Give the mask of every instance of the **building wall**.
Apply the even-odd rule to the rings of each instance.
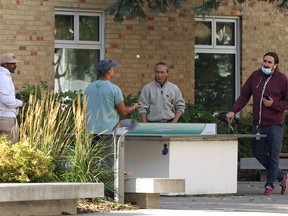
[[[112,81],[120,87],[125,95],[132,94],[137,95],[143,85],[153,80],[153,65],[159,61],[164,61],[172,65],[169,74],[169,79],[180,87],[186,101],[194,103],[194,16],[188,9],[190,5],[201,1],[189,0],[187,6],[180,10],[158,15],[151,14],[146,22],[126,18],[123,23],[117,23],[113,21],[113,17],[106,14],[105,19],[105,57],[110,58],[118,62],[116,74]],[[13,78],[18,91],[26,83],[34,84],[45,80],[52,89],[54,84],[53,59],[54,55],[54,8],[90,9],[100,11],[104,10],[114,0],[5,0],[1,0],[0,11],[0,31],[0,53],[11,51],[17,55],[22,62],[18,64],[18,69]],[[245,4],[237,5],[231,0],[221,1],[220,9],[212,14],[224,16],[238,16],[241,20],[241,65],[242,81],[244,82],[253,70],[257,69],[261,63],[263,54],[269,51],[274,51],[278,53],[280,58],[280,69],[288,72],[287,45],[288,28],[287,24],[287,14],[273,16],[274,10],[271,4],[265,2],[249,1]],[[135,58],[138,53],[140,58]]]
[[[120,25],[111,20],[107,21],[107,46],[106,51],[107,55],[119,62],[119,71],[115,78],[121,80],[119,84],[120,88],[124,90],[124,92],[131,91],[136,93],[140,91],[142,86],[152,80],[154,76],[154,64],[159,61],[163,61],[170,64],[169,79],[178,85],[187,101],[192,101],[193,97],[194,81],[193,83],[194,59],[193,53],[194,45],[193,39],[194,29],[191,28],[193,21],[193,15],[184,10],[178,12],[172,13],[168,16],[154,16],[150,18],[145,22],[127,20]],[[137,54],[141,55],[139,59],[135,58]]]
[[[17,90],[26,82],[36,83],[42,80],[47,82],[52,86],[53,74],[53,49],[54,43],[53,32],[54,20],[52,12],[53,11],[53,7],[50,2],[44,1],[37,1],[29,0],[25,1],[17,0],[1,0],[0,11],[0,32],[1,30],[0,39],[0,50],[1,54],[5,52],[14,52],[22,62],[17,64],[18,68],[16,73],[13,77]]]
[[[241,37],[240,40],[240,63],[241,61],[240,69],[242,80],[242,84],[244,83],[252,72],[260,67],[265,53],[272,51],[278,54],[280,61],[279,67],[281,71],[288,75],[288,54],[287,56],[288,28],[287,24],[288,13],[280,14],[275,12],[275,6],[266,2],[258,1],[248,1],[240,5],[236,5],[231,1],[227,0],[222,2],[220,7],[216,14],[220,15],[239,16],[241,21],[240,26]],[[252,106],[246,106],[243,113],[247,113],[252,110]]]

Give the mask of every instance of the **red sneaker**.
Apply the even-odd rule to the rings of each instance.
[[[284,194],[286,190],[286,186],[287,178],[288,173],[286,172],[284,172],[284,176],[282,180],[280,182],[281,190],[281,194]]]
[[[267,195],[273,195],[274,193],[274,191],[272,187],[270,186],[266,186],[265,189],[264,194]]]

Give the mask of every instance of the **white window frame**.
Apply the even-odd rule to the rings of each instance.
[[[81,10],[66,9],[58,8],[56,10],[55,8],[55,13],[54,17],[57,15],[70,15],[74,16],[74,39],[72,40],[56,40],[56,38],[55,37],[54,45],[54,49],[73,49],[94,50],[99,51],[99,55],[100,59],[104,59],[104,49],[105,51],[104,42],[104,25],[105,15],[104,11]],[[99,40],[97,41],[87,41],[79,40],[79,17],[81,16],[90,16],[99,17]],[[99,59],[95,59],[96,62]],[[55,80],[56,82],[56,77]]]
[[[230,17],[208,16],[206,17],[197,17],[196,16],[195,21],[204,21],[204,22],[208,21],[212,23],[212,29],[211,27],[212,33],[212,44],[210,45],[196,45],[195,43],[195,53],[227,54],[235,54],[235,81],[234,85],[235,89],[235,96],[234,94],[235,100],[240,94],[241,83],[240,66],[240,33],[239,31],[240,27],[239,18],[237,17]],[[234,46],[222,46],[216,45],[216,26],[217,22],[223,22],[234,23],[235,28],[234,29],[234,33],[235,37],[234,40]]]
[[[74,16],[74,29],[75,33],[74,36],[74,40],[56,40],[55,38],[54,47],[57,48],[62,48],[83,49],[91,49],[100,50],[100,58],[102,59],[104,56],[104,19],[105,17],[104,12],[97,11],[79,10],[57,9],[55,9],[55,15],[59,14],[60,15],[70,15]],[[95,16],[99,17],[99,41],[79,41],[79,16],[82,16],[80,15],[89,16]]]

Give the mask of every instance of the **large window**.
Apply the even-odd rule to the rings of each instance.
[[[93,12],[57,10],[55,12],[55,42],[54,59],[55,87],[55,91],[84,90],[89,83],[97,79],[96,64],[103,55],[103,18],[101,13]]]
[[[198,18],[196,19],[195,42],[195,104],[201,104],[205,107],[214,111],[229,110],[231,107],[239,91],[240,78],[239,73],[239,51],[238,43],[239,39],[238,34],[238,20],[233,18],[206,18],[204,19]]]

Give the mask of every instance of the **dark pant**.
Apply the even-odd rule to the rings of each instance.
[[[279,169],[279,154],[282,148],[282,141],[284,129],[284,124],[277,124],[279,125],[259,126],[260,127],[253,126],[253,134],[257,134],[257,130],[262,134],[266,134],[267,137],[261,137],[258,141],[255,137],[253,140],[252,147],[253,154],[258,161],[264,166],[267,172],[267,181],[265,186],[270,186],[274,189],[274,183],[276,180],[281,181],[284,176],[284,172]]]
[[[99,153],[98,157],[100,156],[102,160],[101,166],[104,168],[112,169],[113,167],[114,160],[113,149],[113,137],[112,135],[94,134],[92,140],[91,146],[98,149],[97,152]]]
[[[106,135],[100,134],[102,135],[96,134],[94,134],[92,140],[92,146],[97,145],[95,144],[101,143],[105,145],[109,144],[113,142],[113,136],[111,135]]]

